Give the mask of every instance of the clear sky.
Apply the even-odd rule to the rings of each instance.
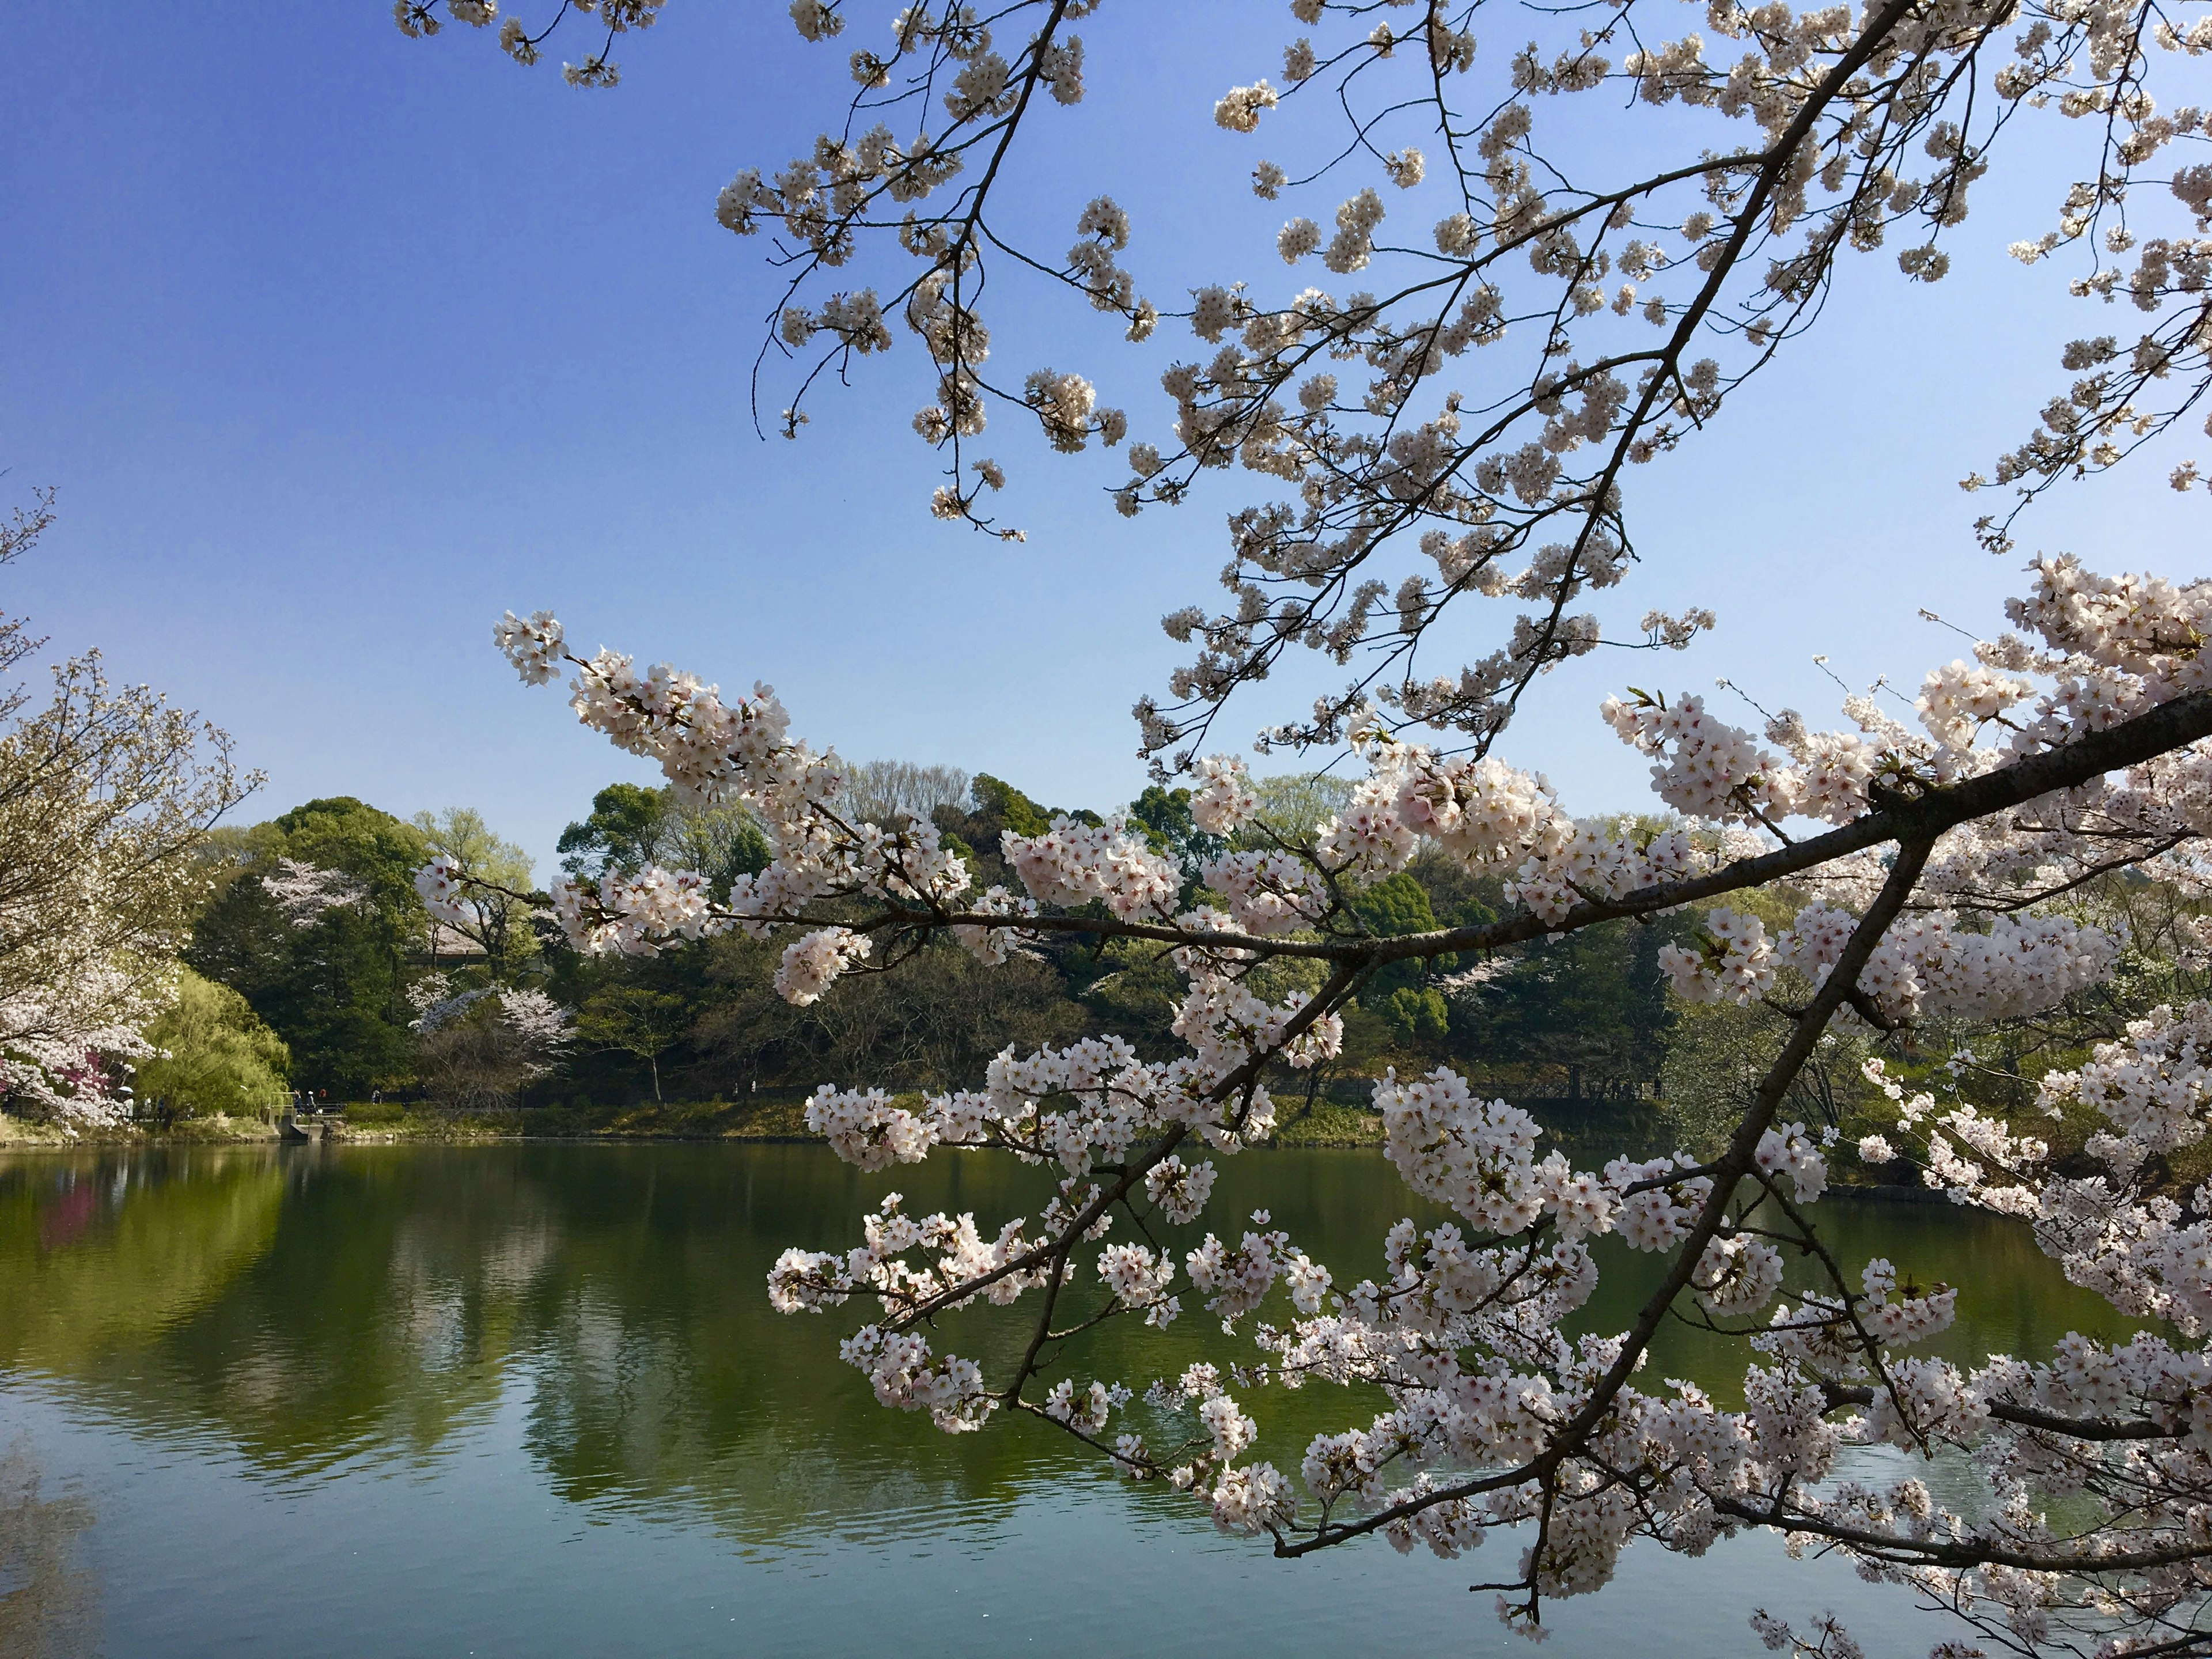
[[[711,217],[715,191],[742,165],[775,166],[805,148],[842,85],[846,49],[806,48],[770,0],[671,4],[658,27],[623,45],[623,85],[591,93],[507,62],[483,33],[405,40],[380,0],[217,3],[13,9],[9,96],[0,106],[1,491],[58,487],[63,518],[38,553],[0,579],[0,607],[29,614],[58,649],[100,645],[118,677],[155,683],[230,730],[270,781],[249,819],[321,794],[354,793],[394,811],[473,805],[542,860],[599,784],[649,772],[575,727],[558,697],[521,689],[489,645],[501,610],[556,609],[576,641],[677,662],[731,687],[771,681],[817,744],[1000,773],[1050,804],[1108,806],[1142,787],[1128,708],[1176,659],[1156,618],[1210,593],[1244,474],[1184,509],[1121,521],[1103,499],[1119,459],[1053,457],[1009,431],[1007,511],[1030,538],[1007,547],[927,517],[933,462],[907,428],[927,386],[910,338],[790,444],[754,435],[747,382],[775,292],[760,240],[732,239]],[[1594,705],[1623,681],[1704,689],[1726,672],[1767,703],[1832,711],[1814,652],[1853,680],[1917,675],[1963,644],[1916,618],[1923,605],[1986,629],[2018,575],[1975,547],[1958,480],[2018,441],[2053,390],[2062,340],[2124,325],[2001,255],[2050,221],[2048,177],[2014,183],[2000,167],[1958,240],[1951,282],[1908,289],[1887,253],[1852,261],[1819,336],[1736,398],[1706,439],[1629,480],[1643,557],[1607,620],[1704,602],[1721,613],[1717,638],[1656,662],[1605,651],[1555,674],[1503,752],[1548,772],[1577,811],[1641,805],[1644,767],[1597,724]],[[1210,122],[1218,92],[1271,69],[1291,27],[1285,8],[1117,0],[1085,24],[1091,96],[1078,112],[1048,111],[1045,143],[1015,183],[1058,204],[1107,191],[1132,210],[1139,288],[1172,299],[1199,281],[1281,273],[1268,249],[1285,208],[1235,192],[1261,151]],[[2070,549],[2100,565],[2197,575],[2203,498],[2173,496],[2155,455],[2112,480],[2063,489],[2027,523],[2021,550]],[[1015,302],[1000,338],[1012,363],[1079,369],[1145,433],[1164,424],[1156,376],[1189,337],[1171,324],[1147,351],[1115,345],[1085,319]],[[1234,740],[1301,705],[1296,675],[1221,731]],[[1510,615],[1495,605],[1464,636],[1473,655]]]

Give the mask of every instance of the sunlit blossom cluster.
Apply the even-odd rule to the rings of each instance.
[[[1099,900],[1122,920],[1171,915],[1182,885],[1182,872],[1171,860],[1152,851],[1140,836],[1132,835],[1120,819],[1093,826],[1064,817],[1054,819],[1045,835],[1029,838],[1008,832],[1002,842],[1006,858],[1031,896],[1042,902],[1071,906]]]

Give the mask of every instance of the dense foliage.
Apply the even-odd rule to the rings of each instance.
[[[411,885],[411,868],[431,854],[417,829],[349,796],[309,801],[264,823],[218,838],[213,849],[222,859],[219,891],[198,920],[184,957],[199,972],[238,991],[290,1048],[295,1082],[338,1097],[364,1097],[373,1090],[402,1085],[415,1074],[410,988],[429,966],[430,921]]]
[[[273,820],[210,838],[214,887],[185,954],[194,969],[243,996],[283,1051],[275,1075],[337,1100],[419,1091],[447,1104],[745,1097],[866,1075],[908,1090],[978,1085],[996,1054],[1117,1029],[1149,1053],[1173,1050],[1177,974],[1160,948],[1076,933],[1046,941],[1033,957],[989,973],[947,942],[925,951],[900,976],[859,981],[801,1008],[775,991],[778,951],[740,935],[684,943],[647,957],[589,957],[569,947],[521,854],[467,808],[404,821],[348,797],[309,802]],[[1595,1103],[1655,1092],[1670,1014],[1656,951],[1682,927],[1620,925],[1565,940],[1533,942],[1522,954],[1468,975],[1452,958],[1394,963],[1361,991],[1345,1054],[1298,1079],[1305,1104],[1325,1088],[1360,1088],[1385,1067],[1455,1063],[1516,1097]],[[663,790],[617,782],[560,836],[562,868],[594,882],[699,853],[718,892],[769,861],[762,828],[743,808],[684,808]],[[881,775],[957,777],[963,794],[933,805],[944,834],[985,881],[1011,878],[999,849],[1004,831],[1041,833],[1054,817],[1100,824],[1098,813],[1042,807],[1006,781],[896,763],[873,763]],[[1503,900],[1497,884],[1428,858],[1358,894],[1358,914],[1377,935],[1490,920]],[[1230,844],[1194,824],[1188,790],[1152,787],[1124,810],[1156,849],[1175,860],[1193,901],[1209,900],[1198,870]],[[485,989],[544,991],[574,1026],[554,1054],[501,1040],[507,1018],[482,999],[422,1030],[426,1010]],[[413,867],[431,853],[469,866],[473,902],[459,926],[433,923],[411,885]],[[1264,781],[1265,792],[1293,803],[1328,784],[1291,775]],[[198,1093],[163,1085],[184,1109],[212,1110]]]
[[[146,1028],[144,1037],[154,1054],[138,1066],[135,1080],[140,1105],[161,1121],[194,1115],[270,1117],[286,1102],[291,1060],[288,1047],[235,991],[185,968],[179,970],[178,1001]]]

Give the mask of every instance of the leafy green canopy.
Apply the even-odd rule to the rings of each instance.
[[[695,806],[678,801],[671,790],[617,781],[597,793],[587,817],[567,825],[556,845],[562,867],[574,879],[593,883],[608,875],[630,877],[651,864],[695,869],[707,875],[711,890],[724,896],[737,874],[758,872],[771,860],[772,852],[757,819],[744,806],[732,805]]]
[[[440,813],[419,811],[410,821],[432,853],[441,857],[472,882],[483,884],[472,889],[459,916],[443,924],[466,945],[483,952],[486,976],[497,982],[509,982],[523,972],[538,951],[536,938],[526,923],[534,884],[532,862],[523,849],[495,835],[479,811],[456,806]],[[434,935],[434,955],[449,937],[442,932]]]
[[[407,988],[428,954],[429,924],[413,885],[413,872],[428,858],[428,844],[416,828],[352,797],[314,799],[225,842],[235,863],[197,922],[185,960],[204,976],[234,989],[290,1048],[295,1080],[344,1098],[407,1080],[413,1070]],[[277,902],[264,883],[285,860],[342,874],[354,884],[351,897],[304,917]]]
[[[140,1101],[167,1115],[214,1115],[251,1116],[272,1111],[286,1101],[291,1056],[286,1043],[253,1011],[240,993],[182,968],[178,1001],[145,1032],[160,1055],[139,1066],[134,1087]]]

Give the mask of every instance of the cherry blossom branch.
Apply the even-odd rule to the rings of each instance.
[[[1639,1365],[1645,1350],[1677,1297],[1689,1286],[1706,1245],[1719,1233],[1738,1184],[1752,1170],[1761,1139],[1771,1124],[1789,1087],[1891,921],[1897,917],[1929,854],[1928,841],[1902,842],[1890,874],[1832,969],[1768,1070],[1723,1157],[1717,1162],[1711,1191],[1660,1285],[1648,1298],[1622,1342],[1620,1353],[1583,1407],[1550,1439],[1544,1452],[1514,1470],[1437,1489],[1276,1552],[1294,1557],[1346,1541],[1445,1503],[1550,1476],[1600,1423]]]

